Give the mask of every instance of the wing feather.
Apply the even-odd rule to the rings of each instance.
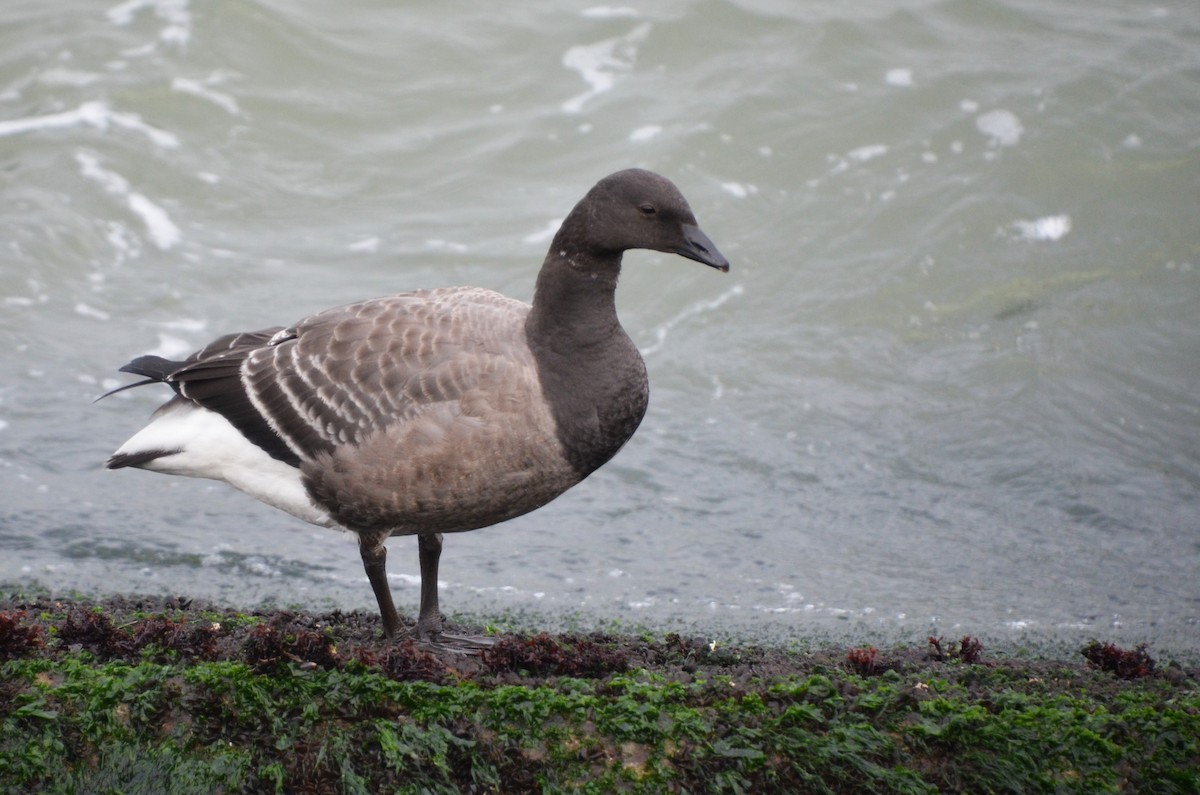
[[[367,300],[317,313],[292,326],[224,335],[179,363],[147,355],[121,369],[170,384],[180,396],[220,414],[250,440],[273,457],[294,466],[331,453],[340,445],[358,445],[371,435],[408,422],[437,407],[469,400],[468,396],[500,371],[497,362],[527,348],[515,344],[522,334],[528,305],[481,288],[441,288]]]
[[[296,454],[310,459],[341,444],[359,444],[368,436],[392,425],[408,422],[434,405],[458,401],[494,369],[488,359],[512,350],[511,342],[522,332],[527,305],[480,288],[445,288],[378,298],[312,315],[280,335],[283,341],[252,351],[242,368],[242,381],[251,401]]]
[[[228,334],[217,339],[179,363],[151,356],[141,357],[120,369],[148,376],[153,380],[167,382],[181,396],[222,415],[249,440],[277,459],[298,466],[299,458],[274,432],[267,420],[255,407],[241,384],[240,368],[243,361],[251,352],[264,346],[281,331],[281,326],[257,331]]]

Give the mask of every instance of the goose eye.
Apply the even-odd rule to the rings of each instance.
[[[643,217],[650,218],[655,216],[657,212],[656,208],[650,204],[644,204],[639,207],[639,210]]]

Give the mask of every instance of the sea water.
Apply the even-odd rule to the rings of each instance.
[[[523,3],[516,7],[371,1],[214,4],[174,0],[5,2],[0,24],[0,582],[62,593],[155,592],[254,604],[375,609],[352,536],[302,524],[218,483],[102,469],[104,460],[170,392],[161,386],[91,401],[128,380],[115,369],[142,352],[180,357],[224,332],[289,323],[326,306],[418,287],[474,283],[526,300],[557,222],[600,176],[633,165],[673,178],[733,267],[727,276],[667,254],[629,253],[617,299],[622,321],[647,358],[653,398],[640,432],[611,463],[546,509],[482,532],[447,537],[441,576],[446,611],[528,616],[528,622],[666,627],[786,641],[830,632],[922,642],[926,634],[970,633],[990,645],[1094,637],[1196,651],[1200,646],[1200,15],[1197,4],[994,0],[830,2],[680,0],[655,4]],[[416,610],[416,540],[391,540],[391,583],[403,610]]]

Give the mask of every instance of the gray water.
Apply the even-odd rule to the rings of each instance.
[[[0,16],[0,582],[56,591],[170,593],[232,602],[375,608],[352,538],[277,513],[218,483],[101,468],[168,392],[146,387],[92,404],[97,394],[128,381],[114,370],[138,353],[185,354],[223,332],[286,323],[332,304],[419,287],[475,283],[527,300],[554,225],[599,176],[635,164],[671,176],[734,268],[726,276],[673,256],[629,254],[617,301],[624,324],[646,354],[652,406],[637,436],[606,468],[543,510],[493,529],[447,538],[441,579],[447,611],[791,640],[829,632],[921,642],[928,632],[974,634],[990,645],[1095,637],[1195,652],[1200,642],[1200,8],[1194,3],[945,0],[941,2],[678,1],[628,5],[426,3],[139,0],[4,2]],[[389,568],[402,610],[417,605],[415,540],[393,539]]]

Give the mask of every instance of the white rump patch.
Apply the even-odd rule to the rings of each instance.
[[[173,401],[158,410],[147,425],[119,448],[115,454],[135,455],[147,452],[179,450],[180,452],[155,458],[139,467],[161,473],[221,480],[263,502],[316,525],[329,526],[333,524],[328,514],[310,500],[303,486],[299,469],[273,458],[248,440],[221,415],[193,404]]]

